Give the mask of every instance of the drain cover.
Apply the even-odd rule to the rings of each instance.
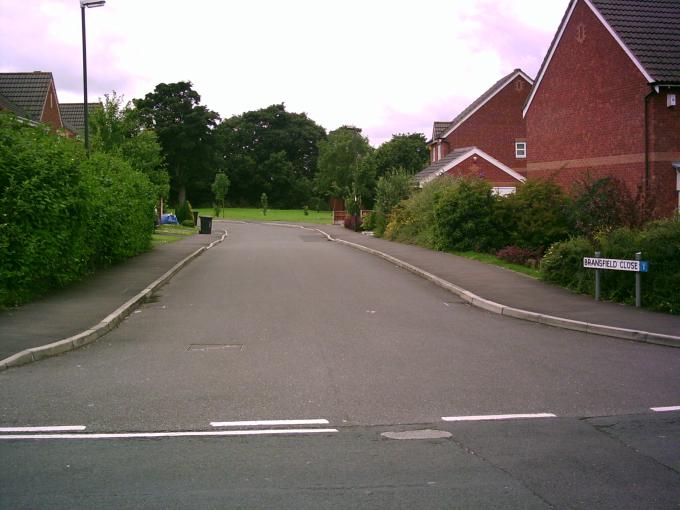
[[[439,439],[451,438],[452,434],[446,431],[434,430],[428,429],[426,430],[418,430],[398,432],[386,432],[381,434],[384,438],[399,440],[416,440]]]
[[[239,351],[239,352],[243,350],[243,344],[190,344],[186,351],[209,351],[220,350]]]

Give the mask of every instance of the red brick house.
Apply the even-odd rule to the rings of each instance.
[[[522,110],[533,84],[532,80],[521,69],[516,69],[496,83],[450,122],[434,122],[432,138],[428,145],[430,152],[430,165],[415,176],[421,186],[427,182],[443,174],[463,175],[479,175],[489,180],[499,192],[506,193],[524,179],[528,149],[525,122],[522,115]]]
[[[571,0],[537,77],[524,109],[530,148],[527,169],[528,178],[553,177],[566,188],[587,173],[593,177],[614,176],[622,180],[633,194],[639,192],[664,215],[678,208],[680,185],[680,60],[680,0]]]

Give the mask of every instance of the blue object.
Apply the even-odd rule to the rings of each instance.
[[[647,261],[640,261],[640,272],[645,272],[645,273],[649,271],[649,262]]]
[[[162,214],[160,223],[163,224],[176,224],[178,225],[179,223],[175,215],[173,214]]]

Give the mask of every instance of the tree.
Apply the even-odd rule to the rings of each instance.
[[[349,126],[343,126],[329,133],[328,138],[319,142],[319,152],[318,171],[315,181],[315,187],[320,194],[326,197],[346,197],[356,194],[360,201],[372,198],[375,179],[375,169],[374,162],[367,158],[373,150],[366,137],[362,136],[361,129]]]
[[[160,142],[171,176],[171,191],[177,195],[179,204],[185,202],[188,188],[195,191],[204,190],[209,187],[215,167],[215,156],[213,131],[219,119],[219,115],[200,104],[200,95],[192,89],[192,82],[179,82],[169,84],[161,83],[156,86],[153,92],[149,93],[142,99],[132,100],[144,126],[155,131]]]
[[[248,205],[257,205],[262,192],[268,193],[273,207],[300,207],[311,200],[311,181],[316,173],[318,153],[317,143],[326,137],[325,130],[304,114],[286,112],[284,104],[276,104],[259,110],[247,112],[224,120],[216,130],[221,165],[231,180],[230,198],[232,202]]]
[[[394,207],[403,200],[407,199],[414,190],[415,186],[413,177],[406,172],[406,170],[400,168],[379,177],[376,185],[375,210],[375,226],[374,231],[377,236],[382,236],[387,224],[387,218]]]
[[[217,214],[219,217],[221,209],[224,209],[224,201],[229,189],[230,182],[228,177],[222,172],[218,172],[211,186],[212,191],[214,195],[216,203]]]
[[[414,133],[410,134],[399,134],[393,135],[392,139],[380,145],[374,154],[376,162],[376,173],[377,177],[385,175],[389,172],[396,170],[400,168],[412,175],[422,170],[428,161],[428,152],[426,139],[424,135],[420,133]]]
[[[143,128],[138,115],[130,102],[124,103],[124,96],[118,96],[114,90],[111,94],[105,94],[104,101],[101,108],[95,109],[89,117],[92,136],[92,152],[102,152],[115,155],[124,159],[136,170],[144,173],[155,187],[157,197],[167,199],[169,194],[169,179],[161,147],[154,132]]]

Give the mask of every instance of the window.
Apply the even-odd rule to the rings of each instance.
[[[441,144],[440,142],[437,146],[437,158],[438,160],[441,159]]]
[[[519,142],[515,142],[515,150],[516,158],[519,159],[525,159],[527,156],[527,142],[523,141],[517,141]]]

